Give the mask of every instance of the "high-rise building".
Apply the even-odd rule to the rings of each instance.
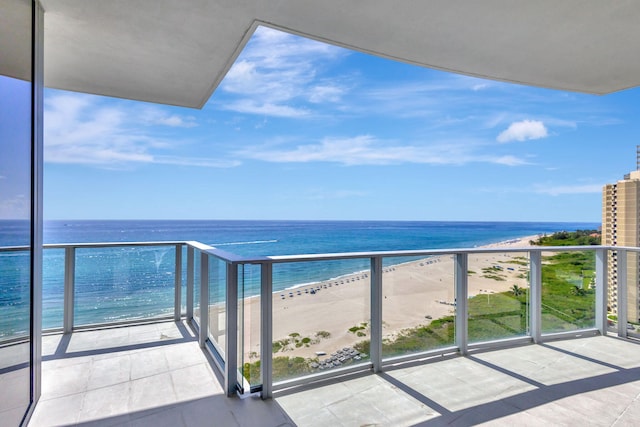
[[[640,246],[640,169],[631,172],[615,183],[603,186],[602,221],[602,245],[636,247]],[[634,322],[640,321],[640,301],[639,261],[638,254],[629,252],[626,256],[627,260],[626,280],[627,286],[627,320]],[[619,299],[618,290],[619,277],[618,273],[619,255],[618,251],[613,251],[608,266],[608,304],[610,310],[617,311]]]

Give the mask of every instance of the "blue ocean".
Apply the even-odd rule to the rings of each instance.
[[[391,221],[234,221],[218,220],[204,221],[115,220],[111,221],[46,221],[44,227],[44,243],[137,242],[181,241],[195,240],[242,256],[257,256],[453,248],[474,247],[530,235],[566,230],[599,228],[600,223],[501,222]],[[76,249],[74,321],[77,325],[162,315],[172,313],[175,249],[171,246]],[[10,313],[19,312],[21,289],[28,285],[28,258],[24,252],[0,251],[0,317],[0,337],[14,334],[22,328]],[[274,268],[274,292],[301,284],[336,278],[368,267],[368,260],[278,264]],[[56,328],[62,326],[64,270],[64,249],[46,249],[44,253],[43,280],[43,328]],[[0,247],[25,245],[26,223],[15,221],[0,221]],[[247,271],[241,278],[244,284],[241,294],[245,296],[258,294],[259,281]],[[222,298],[223,294],[212,292],[212,298]],[[401,259],[389,259],[389,263],[401,262]]]

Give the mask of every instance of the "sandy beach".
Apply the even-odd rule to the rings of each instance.
[[[368,338],[369,334],[370,302],[370,278],[368,272],[352,274],[339,279],[285,290],[273,294],[273,342],[280,340],[283,346],[273,356],[288,356],[315,357],[323,353],[330,354]],[[383,337],[390,339],[401,330],[427,324],[433,320],[453,313],[455,296],[454,267],[454,256],[442,255],[417,260],[399,265],[385,267],[383,271]],[[527,287],[526,274],[528,270],[526,253],[481,253],[469,255],[468,262],[469,297],[486,293],[489,301],[491,293],[503,292],[515,286]],[[255,297],[244,300],[245,324],[244,344],[246,361],[256,360],[259,354],[260,298]],[[536,235],[484,246],[488,248],[525,248]],[[218,313],[220,322],[218,326],[222,327],[223,313]],[[212,307],[211,313],[213,323],[215,318]]]

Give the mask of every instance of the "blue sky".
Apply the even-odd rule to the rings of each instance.
[[[202,111],[51,90],[45,90],[45,219],[304,219],[389,220],[601,221],[601,185],[615,181],[635,167],[635,146],[638,142],[639,89],[633,89],[602,97],[520,86],[436,71],[381,59],[260,27]]]

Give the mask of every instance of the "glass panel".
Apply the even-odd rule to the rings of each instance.
[[[553,333],[595,327],[595,251],[583,251],[542,252],[542,308],[541,333]]]
[[[15,250],[0,249],[0,349],[3,343],[21,341],[26,337],[28,339],[30,332],[30,303],[29,299],[30,293],[30,252],[27,245],[26,249]],[[0,358],[0,370],[5,364]],[[7,225],[7,221],[0,221],[1,226]]]
[[[2,425],[19,425],[31,401],[31,289],[31,241],[32,173],[31,92],[32,2],[9,0],[0,3],[0,247],[13,246],[22,246],[26,249],[17,252],[0,251],[0,420]]]
[[[200,299],[201,277],[201,252],[198,250],[194,250],[194,286],[193,290],[194,294],[194,314],[193,312],[194,321],[200,326]]]
[[[43,329],[62,328],[63,324],[64,309],[65,249],[57,249],[45,249],[43,255],[43,312],[42,317]]]
[[[468,257],[468,338],[470,343],[524,336],[529,335],[529,259],[527,253],[470,253]]]
[[[226,280],[227,276],[226,271],[226,263],[223,261],[210,256],[209,263],[209,337],[214,343],[222,358],[225,359],[226,347]]]
[[[414,259],[387,258],[383,259],[383,299],[383,320],[382,327],[383,335],[382,354],[383,358],[421,352],[439,348],[449,347],[455,345],[455,298],[454,257],[450,255],[439,255]]]
[[[618,258],[618,251],[609,251],[608,254],[606,280],[608,285],[607,290],[607,329],[612,332],[617,332],[618,316],[618,278],[617,274]]]
[[[629,251],[627,254],[627,272],[626,276],[627,292],[627,334],[630,336],[637,336],[640,332],[640,314],[638,277],[640,257],[638,253]]]
[[[273,302],[273,380],[277,381],[366,362],[369,358],[370,286],[370,259],[323,261],[277,264],[273,268],[274,285]]]
[[[239,349],[238,354],[239,361],[238,366],[242,367],[242,374],[239,380],[243,385],[243,389],[254,388],[262,384],[260,369],[260,357],[261,299],[260,295],[261,277],[261,265],[243,265],[239,267],[238,299],[238,323],[239,327],[238,336]]]
[[[138,247],[114,247],[76,248],[74,326],[91,324],[169,316],[174,312],[175,246],[142,246]]]
[[[186,245],[182,245],[182,265],[181,270],[182,274],[181,281],[181,316],[186,316],[187,287],[187,249]]]

